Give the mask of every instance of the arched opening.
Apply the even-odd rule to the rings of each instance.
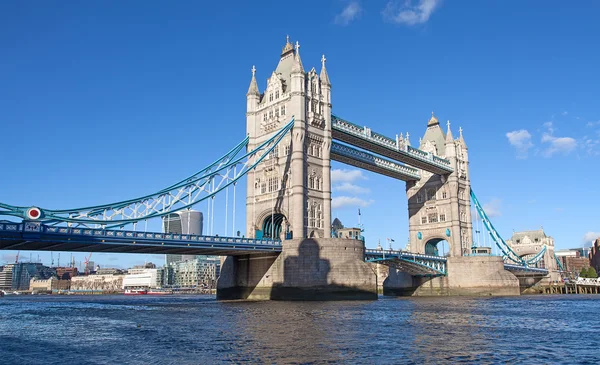
[[[262,238],[271,238],[280,239],[283,227],[283,224],[286,219],[284,215],[280,213],[274,213],[276,214],[266,216],[263,222],[262,229]]]
[[[427,242],[425,246],[425,254],[435,256],[441,256],[445,257],[450,256],[450,248],[449,243],[445,240],[437,238],[438,239],[432,239]]]

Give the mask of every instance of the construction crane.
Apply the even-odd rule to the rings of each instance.
[[[20,256],[20,252],[19,250],[16,256],[15,263],[16,264],[18,264],[19,254]]]
[[[84,259],[85,269],[85,273],[86,275],[89,274],[89,262],[91,258],[92,254],[91,252],[90,255],[88,257]]]

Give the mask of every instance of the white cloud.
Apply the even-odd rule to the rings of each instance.
[[[517,151],[517,158],[527,158],[527,153],[529,148],[533,147],[533,143],[531,141],[531,134],[526,130],[523,129],[506,133],[506,137],[508,138],[509,142]]]
[[[585,125],[588,127],[600,126],[600,120],[599,120],[595,122],[589,122]]]
[[[411,25],[421,24],[427,22],[434,10],[438,7],[442,0],[406,0],[401,2],[396,0],[397,1],[389,1],[382,13],[384,18],[392,22],[400,24]]]
[[[600,232],[595,232],[589,231],[591,232],[587,232],[583,237],[582,240],[585,244],[589,244],[593,241],[598,238],[600,238]]]
[[[598,139],[594,139],[587,136],[584,136],[582,140],[581,139],[581,144],[582,148],[586,151],[588,155],[593,156],[595,156],[600,155],[600,134],[599,132],[599,137]]]
[[[346,207],[364,207],[368,206],[374,202],[373,200],[366,200],[356,197],[341,196],[332,198],[332,203],[331,205],[332,209],[338,209]]]
[[[362,11],[361,4],[357,1],[350,1],[347,6],[343,9],[341,13],[336,15],[334,21],[336,24],[343,25],[347,25],[359,17]]]
[[[568,115],[568,111],[564,111],[560,114],[563,116],[564,116]]]
[[[557,153],[562,153],[567,154],[575,149],[577,145],[576,139],[569,137],[555,137],[548,133],[544,133],[541,138],[542,143],[549,143],[549,146],[541,154],[546,157],[550,157]]]
[[[370,192],[370,189],[361,187],[347,182],[345,182],[340,185],[331,187],[333,191],[350,193],[351,194],[365,194]]]
[[[492,199],[490,202],[483,204],[483,209],[488,217],[490,218],[497,217],[501,216],[500,205],[501,207],[501,201],[498,199]]]
[[[552,134],[554,133],[553,122],[550,121],[543,124],[543,127],[547,129],[550,134]]]
[[[331,180],[332,184],[335,183],[347,182],[351,183],[357,180],[366,180],[367,178],[363,174],[362,170],[354,169],[355,170],[341,169],[331,169]]]

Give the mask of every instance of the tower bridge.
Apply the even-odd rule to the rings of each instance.
[[[58,210],[0,204],[0,215],[11,216],[23,222],[0,222],[0,249],[138,253],[216,254],[225,257],[218,285],[218,299],[339,299],[376,298],[378,282],[372,265],[387,265],[391,273],[382,285],[388,294],[433,295],[474,294],[479,295],[518,294],[520,285],[530,285],[555,269],[550,259],[546,268],[535,267],[545,253],[523,257],[516,253],[498,234],[471,189],[468,150],[461,128],[454,139],[449,121],[445,132],[433,112],[418,146],[411,146],[409,133],[391,138],[332,114],[331,84],[323,55],[319,74],[314,67],[306,71],[301,59],[299,43],[292,45],[288,38],[263,91],[259,89],[254,66],[247,94],[246,138],[206,168],[158,192],[125,201],[90,207]],[[333,160],[406,182],[409,216],[410,252],[365,249],[363,240],[333,238],[331,230],[331,164]],[[226,206],[225,226],[228,231],[228,201],[232,197],[231,236],[217,237],[210,228],[207,236],[179,235],[140,231],[140,224],[207,201],[209,226],[213,227],[215,195],[225,196]],[[502,256],[478,256],[471,251],[474,244],[471,208],[472,202],[489,236],[502,252]],[[243,238],[234,237],[237,181],[246,176],[246,231]],[[448,242],[450,249],[446,257],[437,256],[437,244],[442,241]]]

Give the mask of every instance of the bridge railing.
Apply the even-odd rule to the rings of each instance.
[[[443,261],[447,261],[446,257],[414,253],[405,251],[397,250],[391,250],[369,249],[365,249],[365,255],[371,255],[376,256],[384,255],[402,257],[413,257],[426,259],[431,260]]]
[[[430,163],[442,168],[450,172],[452,171],[451,165],[449,160],[436,156],[432,154],[407,145],[402,146],[395,140],[377,133],[371,131],[371,129],[367,127],[361,127],[338,117],[332,114],[332,128],[349,133],[355,136],[375,143],[399,153],[408,155],[423,162]]]
[[[91,228],[47,226],[36,222],[25,222],[21,223],[6,223],[0,224],[0,231],[11,232],[22,232],[46,234],[61,236],[83,236],[99,238],[136,240],[134,239],[147,240],[182,241],[224,244],[244,244],[274,246],[281,246],[281,241],[272,239],[259,239],[235,237],[226,237],[182,234],[166,233],[146,232],[119,230],[97,229]]]

